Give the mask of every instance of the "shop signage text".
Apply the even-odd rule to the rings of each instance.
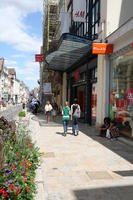
[[[92,54],[108,54],[113,53],[113,45],[112,44],[102,43],[93,43],[92,46]]]
[[[35,62],[43,62],[44,60],[44,55],[42,54],[35,54]]]
[[[73,21],[78,22],[85,22],[86,16],[86,0],[73,0]]]

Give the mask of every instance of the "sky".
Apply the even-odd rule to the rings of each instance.
[[[17,78],[24,81],[25,84],[31,89],[38,86],[37,80],[39,80],[39,63],[35,63],[35,54],[40,53],[40,48],[42,44],[42,19],[43,11],[42,13],[43,4],[43,0],[0,0],[0,57],[4,57],[5,61],[5,66],[9,68],[15,68],[16,70]]]

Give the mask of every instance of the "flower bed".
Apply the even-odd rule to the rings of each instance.
[[[14,132],[13,128],[6,120],[5,122],[5,126],[2,127],[3,132],[2,130],[3,150],[5,159],[4,166],[1,172],[0,173],[0,199],[17,200],[33,200],[36,192],[36,188],[34,180],[35,178],[35,171],[37,168],[39,164],[39,159],[40,155],[39,150],[33,143],[26,128],[22,126],[22,125],[17,128],[16,132]]]

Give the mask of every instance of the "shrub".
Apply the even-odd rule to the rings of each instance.
[[[16,131],[16,138],[12,137],[12,134],[10,134],[10,129],[8,129],[5,133],[5,129],[4,131],[3,146],[3,150],[5,157],[5,164],[3,169],[1,173],[0,174],[0,199],[15,200],[33,200],[36,192],[36,186],[34,181],[35,177],[35,171],[37,168],[39,164],[39,159],[40,155],[39,150],[32,141],[31,137],[29,136],[29,132],[25,127],[21,125],[20,127],[20,124]]]
[[[20,113],[19,111],[19,117],[25,117],[26,115],[25,111],[21,111]]]

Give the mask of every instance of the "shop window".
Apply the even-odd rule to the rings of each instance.
[[[112,61],[111,71],[110,80],[110,115],[111,119],[115,119],[118,123],[120,127],[120,130],[125,130],[125,132],[129,132],[128,134],[132,135],[133,125],[133,51],[132,51],[130,52],[129,52],[124,55],[120,56],[113,60]]]

